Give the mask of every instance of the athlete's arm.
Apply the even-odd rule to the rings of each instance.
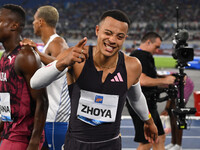
[[[149,120],[149,113],[146,101],[146,99],[143,94],[141,90],[140,84],[139,82],[137,83],[136,84],[131,86],[131,87],[127,93],[127,98],[130,105],[138,115],[139,116],[141,120],[145,121]]]
[[[37,53],[28,46],[23,46],[21,51],[19,53],[16,58],[15,66],[15,70],[19,76],[25,78],[31,96],[31,100],[33,100],[35,104],[34,124],[33,129],[30,140],[29,145],[27,149],[36,149],[40,148],[38,147],[40,142],[41,137],[44,127],[45,124],[48,107],[48,100],[46,90],[45,88],[39,90],[35,90],[30,87],[30,80],[32,76],[35,72],[41,65],[41,63],[38,55],[36,56]]]
[[[39,51],[37,47],[37,44],[33,41],[30,39],[24,38],[20,43],[21,46],[29,45],[29,46],[33,47],[33,48],[39,55],[41,60],[45,65],[55,60],[55,57],[53,57]]]
[[[142,67],[139,60],[137,58],[128,56],[125,56],[125,61],[127,73],[127,77],[128,83],[127,81],[128,90],[133,84],[134,86],[138,82],[142,71]],[[144,110],[138,109],[142,111],[139,111],[137,112],[139,116],[143,116],[144,118],[149,118],[149,119],[144,121],[144,135],[147,140],[151,143],[157,142],[158,140],[158,133],[157,128],[154,123],[153,119],[148,114],[148,117],[146,112],[148,111],[147,107],[143,107],[143,109]],[[133,89],[132,88],[134,94],[136,94],[137,91],[141,91],[141,87],[137,86]],[[144,99],[140,96],[144,95],[142,94],[139,96],[135,96],[139,99],[137,100],[140,101],[142,100],[144,103]],[[132,103],[132,104],[137,106],[132,106],[138,108],[138,102],[134,103],[136,104]],[[145,115],[146,117],[144,117]]]
[[[50,63],[55,60],[56,60],[56,58],[60,53],[69,48],[68,45],[62,37],[56,37],[48,46],[45,51],[45,53],[41,53],[41,51],[39,54],[42,62],[46,65]]]
[[[76,62],[80,63],[83,62],[86,58],[88,54],[88,51],[86,50],[82,50],[87,40],[88,39],[84,38],[74,47],[69,48],[61,53],[56,59],[58,59],[57,60],[51,63],[51,64],[41,68],[36,71],[31,80],[31,84],[30,82],[32,88],[38,89],[42,87],[44,87],[48,85],[55,80],[62,76],[62,74],[67,72],[68,69],[66,68],[72,65]],[[81,59],[80,57],[81,55]]]
[[[69,48],[69,47],[65,40],[61,37],[56,37],[48,46],[45,51],[46,54],[51,56],[55,58],[62,52],[67,49]],[[48,64],[51,62],[47,62],[44,64]]]
[[[45,51],[45,53],[40,52],[37,47],[37,44],[31,40],[26,38],[21,41],[20,44],[23,45],[28,45],[34,48],[34,49],[39,55],[42,62],[46,65],[50,63],[55,60],[58,55],[63,51],[68,48],[69,48],[67,44],[63,38],[61,37],[56,37],[49,45]]]
[[[64,71],[60,72],[62,71],[60,71],[56,68],[56,64],[57,60],[54,61],[46,66],[44,66],[36,71],[32,77],[30,81],[30,84],[31,88],[36,89],[40,89],[45,87],[52,83],[54,80],[58,79],[67,73],[68,69],[67,67]]]

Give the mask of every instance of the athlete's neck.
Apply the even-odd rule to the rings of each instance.
[[[5,50],[5,55],[9,55],[19,44],[19,43],[21,40],[21,36],[15,37],[17,36],[13,37],[9,40],[5,42],[2,43],[3,46]]]
[[[107,57],[100,53],[102,52],[98,51],[96,50],[98,49],[94,50],[93,61],[94,61],[94,65],[98,68],[102,70],[107,69],[115,68],[117,66],[118,58],[118,52],[117,54],[113,56]]]
[[[55,34],[56,34],[56,29],[52,28],[47,28],[50,30],[43,30],[43,32],[41,34],[41,39],[43,42],[45,46],[51,36]]]

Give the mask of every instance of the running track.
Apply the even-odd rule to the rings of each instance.
[[[200,150],[200,118],[198,117],[192,117],[192,118],[188,120],[188,129],[186,130],[184,130],[182,142],[182,150]],[[138,144],[133,141],[135,133],[134,132],[134,127],[132,121],[129,116],[123,116],[122,119],[121,126],[122,144],[122,150],[136,150]],[[171,136],[169,133],[166,138],[166,144],[169,144],[171,140]]]

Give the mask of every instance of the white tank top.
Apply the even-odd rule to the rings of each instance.
[[[63,87],[64,82],[66,77],[66,75],[64,75],[64,76],[58,79],[53,82],[48,86],[47,87],[47,91],[49,102],[49,106],[48,110],[47,117],[46,121],[49,122],[65,122],[69,120],[67,119],[66,121],[66,119],[61,121],[57,121],[58,114],[61,103],[61,94]],[[47,43],[44,47],[43,49],[43,53],[45,53],[46,50],[50,43],[57,37],[60,37],[56,34],[55,34],[51,36]]]

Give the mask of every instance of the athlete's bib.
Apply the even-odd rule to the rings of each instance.
[[[105,122],[114,122],[116,118],[117,109],[118,105],[119,96],[117,95],[112,95],[96,93],[83,90],[81,90],[81,96],[80,96],[78,108],[77,115],[79,119],[87,123],[95,126]]]
[[[10,94],[8,93],[0,93],[0,105],[1,119],[2,121],[7,122],[7,121],[12,122],[11,115],[10,99]]]

